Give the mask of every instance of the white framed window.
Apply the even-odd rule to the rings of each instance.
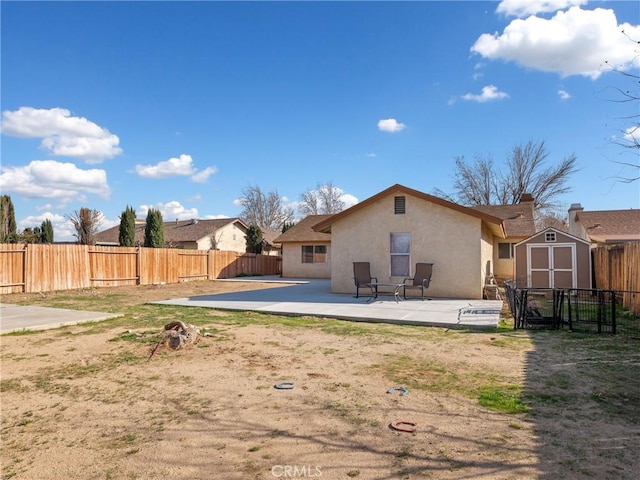
[[[326,263],[327,259],[327,245],[302,245],[302,263]]]
[[[545,235],[545,242],[556,242],[556,232],[546,232]]]
[[[390,254],[391,276],[409,276],[411,243],[411,234],[406,232],[392,232],[390,235]]]

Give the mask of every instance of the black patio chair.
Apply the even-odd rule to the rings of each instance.
[[[417,263],[413,278],[405,278],[403,281],[404,284],[403,289],[403,296],[406,301],[406,289],[420,289],[421,293],[421,298],[423,301],[425,297],[424,294],[425,290],[428,289],[431,279],[433,271],[433,263]]]
[[[372,291],[372,287],[368,285],[378,281],[376,277],[372,277],[370,271],[370,262],[353,262],[354,275],[354,279],[356,290],[356,298],[360,297],[359,296],[359,288],[365,288],[369,289],[371,293],[377,293],[377,286],[375,286]]]

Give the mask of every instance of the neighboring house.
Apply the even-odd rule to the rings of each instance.
[[[509,263],[503,269],[513,276],[513,259],[500,259],[499,249],[507,249],[511,258],[512,244],[534,232],[532,205],[508,206],[504,209],[494,208],[495,214],[486,213],[483,209],[465,207],[431,195],[399,185],[395,185],[335,215],[307,218],[278,238],[283,244],[283,276],[310,276],[303,253],[316,245],[327,252],[324,264],[316,265],[317,273],[326,272],[325,276],[331,279],[331,290],[337,293],[354,293],[353,261],[370,262],[372,275],[380,282],[396,283],[412,276],[417,262],[434,263],[434,270],[428,296],[441,297],[482,298],[486,279],[494,270],[495,258]],[[508,244],[508,248],[500,247],[501,243]],[[325,237],[311,237],[325,233]]]
[[[164,229],[164,238],[166,245],[175,248],[206,250],[210,249],[241,252],[246,252],[246,233],[248,229],[247,225],[238,218],[223,218],[221,219],[206,219],[200,220],[196,219],[163,223]],[[96,234],[96,245],[113,246],[119,246],[119,225]],[[144,245],[145,221],[136,219],[135,234],[135,245]]]
[[[518,204],[508,205],[493,205],[473,206],[472,208],[502,219],[504,224],[506,238],[497,240],[497,248],[494,249],[493,262],[493,274],[498,281],[502,281],[514,278],[515,274],[514,263],[515,253],[514,249],[516,244],[536,233],[534,210],[534,198],[529,194],[523,194]]]
[[[640,209],[593,211],[585,211],[580,203],[572,204],[569,210],[569,232],[573,235],[588,241],[594,246],[604,244],[621,243],[633,241],[640,241]]]
[[[277,231],[265,229],[262,229],[263,239],[263,247],[262,254],[272,256],[280,256],[282,252],[282,248],[280,243],[275,241],[276,239],[281,233]]]
[[[331,234],[313,231],[313,226],[333,216],[331,215],[309,215],[273,240],[282,245],[282,276],[292,278],[331,278]]]

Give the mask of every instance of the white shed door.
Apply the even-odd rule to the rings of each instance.
[[[532,244],[527,246],[528,284],[528,288],[575,288],[576,284],[575,263],[576,265],[576,253],[574,244],[560,244],[548,245]]]

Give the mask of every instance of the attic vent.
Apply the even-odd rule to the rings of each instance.
[[[394,198],[394,213],[397,214],[405,214],[405,197],[403,196],[397,196],[395,197]]]

